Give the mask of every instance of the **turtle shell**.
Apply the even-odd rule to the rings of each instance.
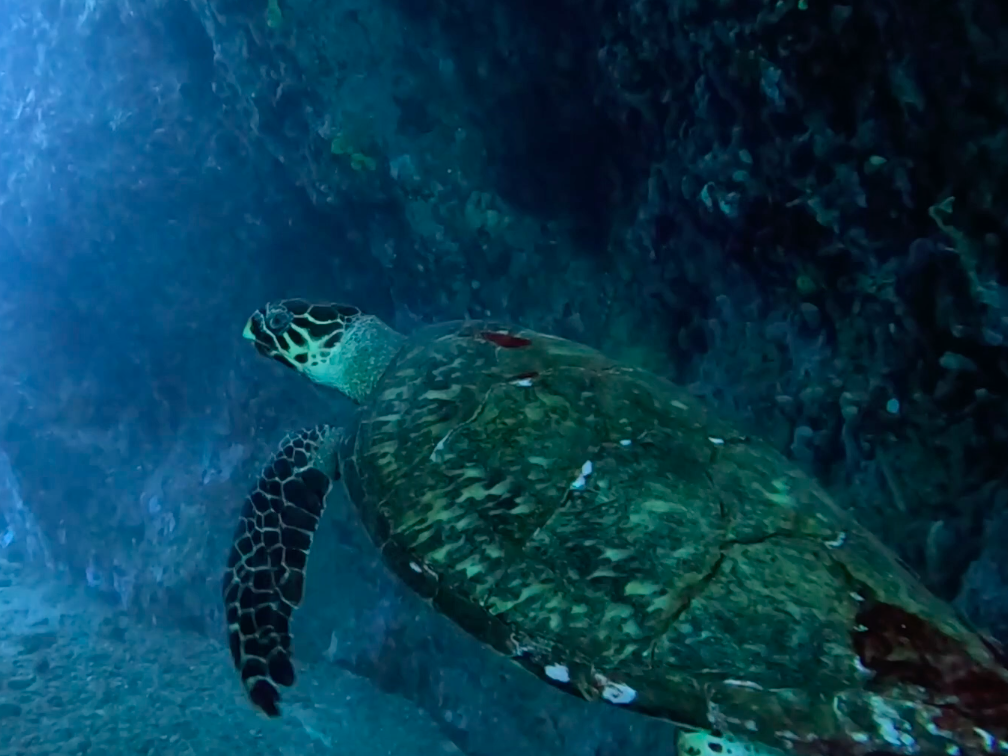
[[[551,684],[590,701],[599,699],[685,725],[740,734],[757,742],[815,753],[926,753],[1008,739],[1008,674],[993,649],[929,592],[874,538],[841,511],[815,482],[758,439],[742,436],[689,394],[649,372],[614,362],[595,350],[566,340],[493,323],[466,322],[429,327],[414,334],[388,369],[369,403],[362,407],[341,452],[342,480],[375,543],[401,579],[464,629]]]

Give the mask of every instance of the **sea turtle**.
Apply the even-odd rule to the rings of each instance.
[[[350,428],[322,425],[286,436],[243,505],[223,585],[231,654],[253,704],[270,716],[279,715],[279,687],[294,683],[290,620],[301,599],[309,550],[333,481],[341,482],[376,547],[400,579],[465,630],[562,691],[677,722],[679,755],[707,752],[854,754],[921,754],[1008,749],[1008,672],[998,650],[931,594],[873,537],[841,512],[818,485],[760,439],[741,434],[684,390],[645,370],[621,364],[582,344],[500,322],[456,322],[425,326],[406,337],[355,307],[290,300],[270,304],[252,314],[243,332],[260,353],[350,398],[360,406]]]

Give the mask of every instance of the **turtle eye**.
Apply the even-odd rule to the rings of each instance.
[[[265,320],[268,330],[275,335],[281,335],[291,324],[293,317],[286,309],[276,309],[267,313]]]

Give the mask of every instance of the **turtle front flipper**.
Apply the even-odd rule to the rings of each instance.
[[[290,622],[293,611],[302,602],[307,556],[324,508],[326,495],[339,477],[337,455],[338,434],[332,426],[319,426],[288,435],[266,466],[242,507],[223,581],[223,594],[231,655],[252,703],[269,716],[279,716],[279,685],[289,687],[295,682],[291,654]]]

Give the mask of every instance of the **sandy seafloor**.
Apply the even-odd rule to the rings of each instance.
[[[360,585],[345,592],[358,598],[356,610],[316,591],[317,605],[302,628],[297,684],[284,693],[283,718],[271,720],[253,710],[246,700],[224,643],[195,632],[137,623],[80,584],[0,557],[0,756],[52,756],[59,755],[222,756],[455,756],[675,756],[675,727],[605,706],[587,704],[548,687],[509,661],[490,652],[435,614],[415,614],[419,603],[407,598],[360,611],[370,600]],[[374,680],[350,672],[327,656],[322,636],[341,637],[340,648],[380,649]],[[377,626],[405,623],[412,638],[384,636],[373,621],[376,612],[384,618]],[[400,696],[388,691],[389,685],[414,691]],[[376,575],[386,597],[391,589],[385,578]],[[374,567],[358,563],[362,571],[374,575]],[[408,686],[397,681],[416,677]]]
[[[401,697],[384,694],[365,680],[329,665],[302,670],[297,689],[287,695],[286,716],[275,721],[256,714],[246,702],[224,646],[194,633],[136,626],[79,588],[10,563],[0,562],[0,755],[41,756],[60,754],[134,754],[164,756],[255,754],[294,756],[340,753],[349,756],[435,756],[461,753],[425,713]]]

